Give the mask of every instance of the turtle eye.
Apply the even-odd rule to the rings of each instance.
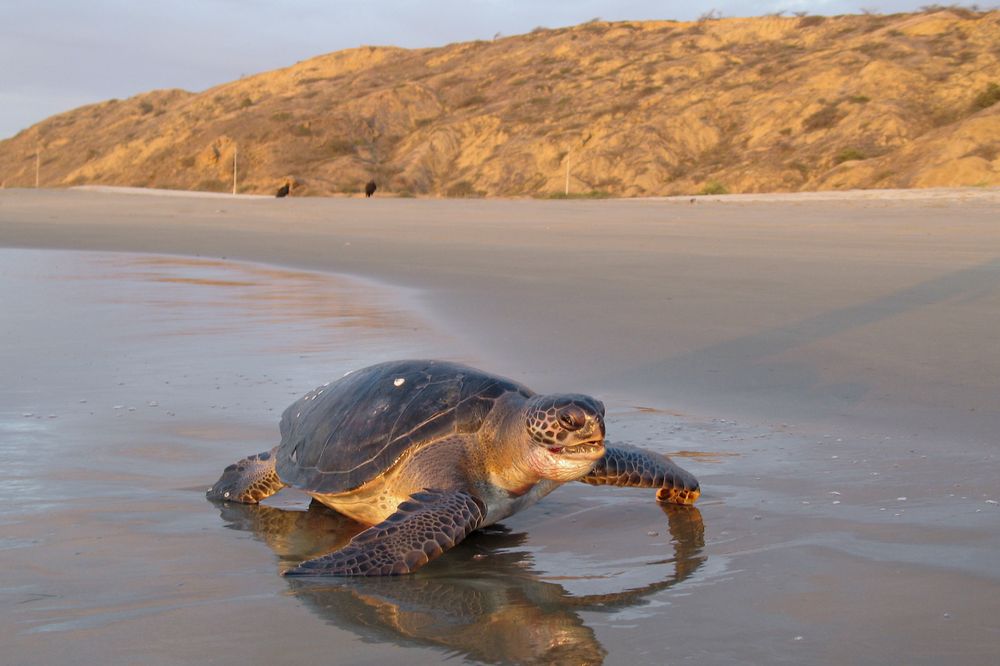
[[[566,408],[560,412],[559,419],[560,425],[567,430],[572,431],[576,431],[583,427],[586,421],[586,415],[582,409],[574,405]]]

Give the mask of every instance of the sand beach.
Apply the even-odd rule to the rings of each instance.
[[[1,485],[0,642],[10,663],[440,663],[925,663],[988,664],[1000,648],[1000,481],[1000,191],[995,188],[587,201],[231,197],[97,188],[0,191],[0,368],[0,445],[9,466]],[[661,508],[648,492],[569,485],[406,579],[293,584],[277,575],[283,567],[346,541],[360,528],[285,491],[262,507],[213,506],[202,495],[226,464],[274,444],[281,409],[313,387],[370,362],[414,356],[448,357],[511,377],[539,391],[585,391],[608,405],[608,438],[665,452],[699,477],[704,493],[695,510]]]

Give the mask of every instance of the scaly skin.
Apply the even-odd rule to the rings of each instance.
[[[371,576],[409,574],[454,546],[480,525],[486,512],[485,505],[465,491],[443,491],[426,490],[412,495],[409,500],[400,504],[396,512],[384,521],[356,535],[348,545],[326,556],[307,561],[284,573],[290,576],[320,576],[327,575],[350,576]]]
[[[607,485],[625,487],[657,488],[656,499],[663,503],[686,505],[692,505],[700,495],[700,486],[695,477],[675,464],[668,457],[652,452],[622,445],[606,445],[605,454],[597,463],[591,472],[578,480],[593,485]]]
[[[278,476],[275,470],[276,454],[277,446],[274,449],[245,458],[227,467],[220,478],[206,493],[208,499],[218,501],[232,501],[249,504],[255,504],[281,490],[285,485]]]

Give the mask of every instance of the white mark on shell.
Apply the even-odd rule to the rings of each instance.
[[[394,386],[398,387],[402,386],[405,382],[405,378],[399,377],[401,378],[396,378],[393,383],[394,383]]]

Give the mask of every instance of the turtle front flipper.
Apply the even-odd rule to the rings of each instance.
[[[609,485],[623,487],[657,488],[657,500],[664,503],[688,505],[694,504],[700,494],[700,486],[695,477],[677,465],[666,456],[642,449],[621,445],[607,445],[605,454],[590,472],[579,480],[592,485]]]
[[[398,506],[397,511],[382,522],[369,528],[355,536],[346,546],[328,555],[304,562],[284,574],[292,576],[365,576],[394,575],[411,573],[458,543],[481,524],[486,514],[486,506],[466,491],[439,491],[426,489],[413,495]]]
[[[251,504],[255,504],[281,490],[285,485],[280,479],[275,468],[277,447],[269,451],[260,453],[243,459],[225,468],[221,478],[205,493],[208,499],[216,501],[230,501]]]

